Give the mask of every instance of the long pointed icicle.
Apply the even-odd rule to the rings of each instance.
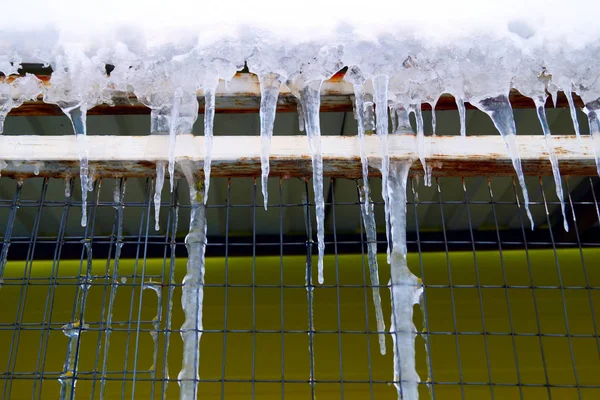
[[[563,217],[563,224],[565,231],[569,232],[569,228],[566,215],[563,191],[558,159],[551,141],[551,131],[547,119],[545,111],[545,98],[543,97],[533,99],[536,107],[538,119],[539,119],[544,134],[546,146],[549,154],[549,158],[552,168],[555,186],[556,195],[560,202],[561,210]]]
[[[322,80],[315,80],[305,84],[299,91],[300,98],[305,116],[306,131],[309,143],[311,153],[313,173],[313,186],[316,210],[318,250],[318,281],[321,285],[324,281],[323,270],[323,259],[325,247],[324,240],[324,216],[325,212],[324,207],[323,182],[323,168],[321,144],[320,117],[319,119],[320,105],[320,91]]]
[[[363,204],[361,208],[363,221],[367,239],[368,261],[370,277],[372,288],[372,295],[376,313],[377,329],[379,332],[379,341],[380,351],[382,355],[386,355],[385,333],[385,324],[383,316],[379,286],[379,277],[377,255],[377,247],[376,224],[373,207],[373,203],[368,198],[368,193],[364,185],[360,190],[360,199]]]
[[[364,194],[364,201],[363,205],[364,211],[368,216],[370,209],[368,205],[370,202],[370,193],[368,175],[368,159],[366,155],[365,142],[364,120],[365,112],[364,95],[362,89],[362,85],[358,84],[354,84],[355,107],[356,111],[357,126],[360,145],[360,154],[362,167],[362,171]]]
[[[80,178],[82,197],[82,209],[81,226],[85,227],[87,223],[87,194],[90,186],[89,175],[88,152],[86,142],[86,135],[87,131],[86,122],[87,110],[84,105],[79,105],[75,107],[62,109],[65,114],[70,119],[77,141],[78,156],[80,161]]]
[[[159,220],[160,214],[161,196],[164,183],[166,162],[160,161],[156,165],[156,172],[155,191],[153,201],[154,199],[155,215],[155,229],[157,232],[160,228]]]
[[[273,132],[279,89],[283,79],[277,74],[266,74],[259,77],[261,93],[260,116],[261,152],[261,174],[262,192],[264,200],[264,208],[267,209],[268,203],[268,179],[270,168],[269,159],[271,148],[271,140]]]
[[[578,120],[577,115],[577,113],[573,98],[571,91],[571,88],[570,88],[566,90],[565,89],[564,93],[567,99],[569,105],[570,113],[572,120],[577,139],[581,138],[580,137],[580,129]]]
[[[516,143],[516,128],[514,120],[512,108],[508,98],[505,94],[496,97],[477,100],[470,102],[475,106],[489,115],[498,131],[501,135],[506,145],[522,191],[527,215],[531,223],[532,229],[534,228],[534,222],[529,207],[529,197],[521,165],[521,161]]]
[[[392,315],[390,331],[393,339],[394,367],[394,380],[399,400],[418,400],[418,383],[420,379],[416,371],[415,356],[415,348],[416,328],[413,321],[413,306],[419,303],[423,289],[420,281],[409,269],[407,263],[406,230],[406,191],[408,172],[412,163],[410,160],[402,162],[393,162],[390,167],[390,174],[388,184],[388,193],[390,205],[390,218],[392,241],[390,290],[391,294]]]
[[[202,182],[195,179],[193,171],[189,164],[182,164],[182,169],[189,185],[191,211],[189,232],[185,239],[188,254],[187,271],[183,281],[181,302],[184,313],[185,319],[181,329],[181,335],[183,342],[183,355],[182,368],[178,376],[180,387],[180,400],[197,399],[197,385],[199,377],[200,353],[200,339],[202,334],[203,294],[205,265],[206,229],[206,217],[204,199],[206,187],[203,187]]]
[[[462,137],[466,137],[466,110],[465,106],[464,99],[460,97],[456,97],[455,100],[457,105],[460,121],[460,133]]]
[[[436,136],[436,127],[437,123],[436,114],[435,108],[437,104],[437,100],[430,102],[432,117],[432,135],[435,136]]]
[[[370,199],[370,192],[368,174],[368,158],[366,154],[365,137],[365,119],[367,112],[365,108],[365,95],[363,88],[365,81],[364,77],[358,68],[349,68],[348,72],[345,75],[344,79],[352,83],[353,84],[354,100],[353,106],[354,112],[354,116],[357,121],[357,127],[360,146],[360,152],[362,171],[364,198],[363,207],[364,211],[368,216],[370,209],[369,205]]]
[[[215,110],[215,88],[210,88],[205,90],[205,103],[204,126],[205,149],[204,170],[204,189],[205,187],[203,198],[204,204],[206,204],[208,197],[210,182],[212,156],[213,140],[214,120]]]
[[[388,116],[387,112],[388,108],[388,84],[389,80],[386,75],[379,75],[373,79],[376,113],[376,131],[381,143],[382,157],[381,163],[382,183],[382,195],[385,205],[386,235],[388,243],[387,252],[387,256],[388,264],[390,261],[390,224],[389,219],[390,213],[389,209],[388,188],[389,164],[388,133]]]
[[[179,111],[181,106],[183,94],[183,90],[181,88],[177,88],[174,94],[173,99],[173,105],[171,109],[171,114],[169,130],[169,155],[168,168],[170,180],[170,191],[173,192],[174,188],[175,155],[176,140],[177,134],[177,129],[179,117]]]

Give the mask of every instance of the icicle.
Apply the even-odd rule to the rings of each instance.
[[[600,99],[596,100],[597,101],[590,102],[585,105],[584,110],[588,118],[590,134],[593,142],[593,148],[597,169],[598,174],[600,177],[600,116],[597,114],[600,109]]]
[[[157,232],[160,228],[159,220],[160,212],[161,198],[162,190],[164,183],[165,171],[166,163],[162,161],[158,161],[156,165],[156,173],[155,190],[154,197],[155,219],[155,229]],[[171,178],[171,182],[175,180]]]
[[[364,207],[361,207],[363,222],[365,229],[367,240],[368,259],[370,278],[372,289],[373,302],[375,307],[376,314],[377,328],[379,332],[379,341],[380,351],[383,356],[386,352],[385,335],[385,324],[383,316],[379,286],[379,281],[377,255],[377,247],[376,224],[372,201],[367,197],[368,193],[366,187],[362,186],[360,191],[361,201]]]
[[[353,106],[357,123],[358,134],[360,145],[360,153],[362,168],[363,185],[364,195],[363,209],[367,216],[371,207],[369,207],[370,198],[370,194],[368,174],[368,157],[366,156],[365,141],[365,116],[366,112],[365,107],[365,95],[363,91],[364,78],[361,72],[356,68],[349,68],[344,79],[353,83],[354,95],[354,99]]]
[[[114,181],[115,182],[113,190],[113,198],[114,208],[118,208],[119,206],[121,194],[120,187],[120,183],[118,179]]]
[[[204,275],[205,269],[206,223],[205,202],[206,188],[201,181],[197,181],[190,164],[182,164],[181,166],[189,186],[191,210],[189,232],[185,239],[188,254],[187,271],[183,281],[181,302],[185,317],[181,330],[181,335],[183,342],[183,355],[182,368],[178,376],[180,388],[180,398],[184,400],[197,399],[197,382],[199,378],[200,348],[200,340],[203,327],[202,319]]]
[[[322,80],[316,80],[306,83],[301,83],[299,90],[299,95],[305,115],[306,132],[308,138],[312,161],[313,175],[313,186],[316,209],[318,252],[318,281],[321,285],[324,281],[323,270],[323,259],[325,247],[324,240],[324,216],[325,212],[324,208],[323,181],[323,168],[321,146],[321,137],[319,113],[320,111],[320,91]]]
[[[71,179],[67,177],[67,178],[63,179],[65,180],[65,197],[68,198],[69,198],[71,194],[70,180]]]
[[[388,200],[390,204],[390,216],[392,249],[391,254],[391,276],[390,285],[392,312],[390,331],[393,339],[394,365],[394,379],[398,394],[398,399],[418,399],[418,387],[419,377],[416,371],[415,362],[415,346],[416,328],[413,322],[413,305],[418,304],[423,289],[420,281],[409,269],[407,263],[406,230],[406,189],[408,172],[412,163],[410,160],[402,162],[393,162],[391,166],[388,184]]]
[[[171,114],[169,128],[169,155],[168,168],[170,180],[170,191],[173,192],[174,188],[174,179],[173,179],[175,167],[175,153],[177,130],[178,123],[179,117],[179,111],[181,106],[183,94],[183,90],[180,88],[176,88],[173,98],[173,105],[171,109]]]
[[[398,118],[396,112],[398,105],[393,103],[390,103],[388,107],[390,117],[392,124],[391,130],[393,134],[394,133],[398,131]]]
[[[422,112],[421,107],[421,103],[411,105],[411,111],[415,113],[416,124],[417,128],[417,147],[419,158],[423,168],[425,176],[424,183],[427,187],[431,185],[430,179],[431,173],[431,169],[429,169],[425,159],[424,131],[424,125]]]
[[[457,106],[459,114],[460,122],[460,133],[462,137],[466,137],[466,110],[465,106],[464,99],[460,97],[456,97],[455,99]]]
[[[533,97],[537,112],[537,115],[543,131],[547,150],[549,154],[549,158],[552,168],[555,186],[556,195],[560,202],[561,210],[563,217],[563,224],[565,231],[569,231],[566,213],[561,177],[559,167],[559,162],[551,140],[551,133],[545,111],[545,104],[546,100],[545,96]]]
[[[376,132],[375,119],[375,113],[374,109],[373,96],[370,94],[365,92],[363,95],[364,101],[364,119],[363,121],[365,134],[370,134]]]
[[[43,162],[34,162],[33,165],[34,170],[34,174],[35,176],[39,175],[40,169],[45,167]]]
[[[68,108],[62,108],[62,110],[70,120],[77,140],[77,149],[80,162],[80,178],[82,197],[82,209],[81,226],[85,227],[87,223],[87,193],[89,189],[89,179],[88,152],[86,142],[86,131],[87,133],[86,122],[87,110],[84,105],[78,104],[77,106]]]
[[[299,125],[299,131],[304,132],[305,128],[305,120],[304,111],[302,105],[300,101],[298,101],[297,104],[298,121]]]
[[[570,113],[573,123],[573,124],[577,139],[580,139],[580,131],[578,119],[576,110],[573,98],[570,87],[569,89],[565,90],[564,93],[567,99],[569,105]]]
[[[382,159],[381,163],[382,183],[382,198],[384,199],[385,207],[386,235],[388,241],[387,252],[388,264],[390,260],[390,247],[389,220],[390,214],[388,192],[389,160],[388,137],[388,117],[387,113],[388,95],[388,77],[384,75],[378,75],[373,81],[375,95],[376,115],[376,131],[381,143]]]
[[[77,322],[65,324],[62,328],[63,334],[69,338],[66,360],[63,369],[63,373],[59,376],[58,380],[61,385],[60,400],[75,399],[74,391],[75,393],[76,380],[75,376],[76,370],[76,360],[77,348],[76,350],[81,325],[79,321],[75,321]]]
[[[204,171],[204,189],[203,199],[205,205],[208,197],[210,182],[211,166],[213,142],[213,132],[215,108],[215,88],[209,88],[205,90],[205,103],[204,126],[205,148]]]
[[[395,108],[397,123],[397,130],[392,133],[405,134],[413,134],[414,132],[413,128],[411,125],[409,117],[409,110],[401,103]]]
[[[160,324],[162,315],[162,286],[159,282],[155,282],[151,279],[143,284],[142,290],[148,289],[154,291],[157,297],[157,315],[152,319],[152,323],[153,329],[149,332],[152,338],[153,342],[153,350],[154,348],[153,357],[153,361],[152,365],[149,369],[152,374],[152,378],[155,378],[155,373],[158,356],[158,336],[160,328]]]
[[[432,135],[435,136],[436,136],[436,113],[435,109],[438,100],[436,100],[429,103],[431,105],[432,119]]]
[[[270,168],[269,163],[269,159],[271,148],[271,137],[272,137],[278,97],[282,79],[278,74],[267,74],[259,77],[261,92],[260,118],[261,152],[261,173],[262,190],[264,201],[264,207],[267,211],[268,201],[268,179]]]
[[[522,170],[521,161],[516,143],[516,129],[511,105],[506,95],[501,95],[496,97],[470,101],[472,104],[489,115],[498,131],[501,135],[506,145],[521,187],[527,215],[531,223],[533,231],[534,223],[529,207],[529,197]]]
[[[63,370],[58,379],[61,385],[60,400],[74,399],[77,380],[78,361],[80,356],[78,349],[80,343],[79,336],[83,331],[90,327],[83,323],[88,292],[91,285],[92,279],[91,275],[92,271],[92,251],[91,242],[86,240],[84,244],[87,256],[86,269],[85,275],[79,277],[79,285],[74,312],[76,317],[75,321],[65,324],[62,328],[64,335],[68,337],[69,341]]]
[[[168,290],[168,303],[166,312],[164,338],[164,345],[163,378],[164,380],[162,394],[162,399],[166,399],[169,380],[169,372],[168,355],[170,343],[170,338],[172,322],[173,306],[173,290]],[[176,285],[175,276],[175,260],[173,256],[171,259],[169,284],[172,288]],[[174,214],[173,227],[178,228],[179,207],[176,203],[173,209]],[[170,246],[171,250],[171,254],[175,255],[176,244],[171,242]]]

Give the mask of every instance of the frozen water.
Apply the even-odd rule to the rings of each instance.
[[[37,99],[38,96],[43,93],[43,88],[42,83],[35,75],[27,73],[24,77],[15,78],[11,83],[4,82],[0,82],[0,134],[2,134],[6,116],[13,108],[17,108],[22,105],[25,101]]]
[[[71,191],[70,178],[65,178],[65,197],[68,198],[70,197],[71,193]]]
[[[500,95],[496,97],[478,100],[472,99],[471,103],[481,110],[485,112],[489,115],[498,131],[501,135],[507,147],[509,155],[512,161],[520,185],[522,190],[522,194],[524,199],[525,209],[533,230],[534,222],[529,207],[529,197],[521,165],[521,161],[516,143],[516,130],[511,105],[506,95]]]
[[[569,89],[564,92],[567,99],[569,105],[570,113],[572,119],[575,132],[578,139],[580,138],[580,131],[578,119],[576,110],[571,90]]]
[[[205,104],[204,127],[205,146],[204,171],[204,182],[205,190],[203,198],[204,204],[206,204],[210,182],[211,167],[212,159],[213,136],[213,132],[215,108],[215,88],[210,88],[205,93]]]
[[[155,229],[157,232],[160,228],[159,220],[160,212],[161,196],[162,190],[164,183],[165,172],[166,162],[159,161],[156,165],[156,173],[155,190],[154,197],[155,219]],[[171,178],[171,182],[175,180]]]
[[[385,75],[378,75],[373,81],[375,94],[376,116],[376,131],[381,143],[381,150],[382,198],[384,199],[385,207],[386,235],[388,243],[387,252],[388,264],[390,261],[390,233],[389,228],[390,224],[389,217],[390,216],[388,191],[389,161],[388,134],[388,116],[387,112],[388,108],[388,77]]]
[[[317,226],[318,256],[318,281],[321,285],[324,281],[323,270],[323,259],[325,247],[324,240],[324,212],[325,214],[323,187],[323,168],[321,144],[321,136],[319,112],[320,112],[320,91],[322,80],[319,79],[304,83],[301,78],[297,78],[297,80],[289,85],[296,88],[304,112],[306,129],[312,161],[313,173],[313,186],[315,202]]]
[[[377,247],[376,224],[372,201],[367,197],[368,193],[364,185],[360,191],[362,205],[361,209],[363,222],[367,239],[368,259],[370,277],[372,288],[373,301],[376,312],[377,329],[379,332],[379,341],[380,351],[383,356],[386,352],[385,335],[385,323],[384,321],[379,288],[379,276],[377,256]]]
[[[277,74],[269,74],[260,77],[261,93],[260,118],[261,154],[261,174],[262,190],[264,201],[264,208],[267,209],[268,201],[268,191],[269,159],[271,147],[271,138],[273,134],[273,130],[279,89],[283,80],[281,76]]]
[[[466,110],[465,106],[464,99],[463,99],[459,97],[455,98],[457,106],[459,115],[460,123],[460,133],[462,137],[466,137]]]
[[[158,282],[153,281],[151,279],[145,282],[141,290],[145,290],[147,289],[152,291],[156,293],[157,299],[157,315],[152,319],[152,323],[153,329],[149,332],[152,338],[153,342],[153,360],[152,364],[150,368],[153,380],[155,376],[158,356],[158,337],[160,328],[160,324],[162,319],[162,285]]]
[[[174,186],[175,146],[178,134],[191,134],[198,114],[198,93],[204,93],[205,107],[204,130],[205,140],[204,187],[198,191],[190,165],[181,164],[191,187],[193,211],[187,243],[190,256],[184,294],[188,313],[183,334],[186,351],[183,371],[182,396],[194,397],[197,387],[190,379],[196,378],[201,310],[205,230],[204,209],[210,182],[216,87],[219,79],[227,82],[246,64],[261,80],[261,155],[262,185],[265,207],[268,201],[269,154],[279,86],[285,80],[298,98],[299,129],[306,129],[312,157],[317,224],[319,282],[323,282],[324,226],[323,170],[319,120],[320,84],[344,66],[349,67],[346,77],[354,86],[354,104],[360,138],[364,188],[364,217],[372,218],[368,186],[368,163],[364,143],[365,134],[376,132],[381,142],[382,195],[385,205],[388,260],[392,265],[392,295],[395,373],[402,381],[396,385],[406,399],[416,395],[415,377],[410,362],[414,340],[411,303],[420,292],[406,264],[406,250],[403,241],[406,167],[395,165],[391,169],[387,142],[389,116],[394,133],[412,133],[407,110],[416,112],[418,154],[425,172],[425,183],[431,183],[431,165],[425,164],[424,131],[420,104],[429,102],[433,110],[442,92],[455,95],[461,123],[460,134],[466,136],[466,101],[489,114],[505,142],[521,186],[529,219],[529,201],[516,144],[516,131],[508,96],[511,87],[533,99],[544,131],[559,200],[564,216],[564,202],[558,160],[551,146],[550,131],[544,109],[546,90],[555,99],[559,90],[566,93],[576,133],[580,135],[572,91],[583,99],[600,174],[599,74],[596,66],[600,51],[600,25],[596,23],[600,3],[587,1],[585,11],[566,3],[548,5],[546,1],[523,2],[519,0],[488,2],[484,6],[473,0],[467,8],[439,0],[428,3],[428,13],[423,13],[418,3],[387,5],[383,16],[377,0],[357,13],[355,8],[309,0],[295,10],[295,19],[273,17],[273,12],[252,13],[243,3],[229,0],[208,8],[190,0],[164,14],[164,7],[144,4],[144,17],[139,17],[139,3],[112,0],[84,11],[75,0],[69,0],[59,8],[40,0],[34,5],[40,17],[21,12],[19,3],[7,3],[2,13],[12,16],[0,23],[0,71],[6,75],[16,74],[22,62],[39,62],[51,65],[54,73],[46,90],[33,75],[0,82],[0,127],[10,109],[43,93],[45,102],[57,104],[69,118],[77,138],[82,196],[82,225],[86,223],[86,195],[93,185],[94,173],[88,161],[86,138],[86,112],[99,103],[111,104],[114,92],[133,92],[141,102],[151,109],[151,134],[169,135],[168,164],[171,190]],[[160,196],[156,199],[167,165],[157,165],[155,216],[158,225]],[[106,63],[115,66],[109,76],[106,72]],[[280,10],[275,2],[263,9]],[[433,133],[437,130],[434,110],[432,117]],[[196,21],[200,10],[203,16],[201,25]]]
[[[369,206],[370,200],[370,195],[368,173],[368,159],[366,155],[365,143],[364,139],[365,135],[365,116],[366,114],[363,88],[364,82],[364,78],[358,69],[352,68],[348,70],[345,76],[345,80],[349,81],[353,84],[354,92],[354,105],[355,117],[357,121],[358,136],[360,141],[360,154],[362,167],[363,187],[363,207],[364,213],[369,214],[371,207]]]
[[[390,205],[390,218],[392,243],[391,258],[391,275],[390,286],[392,311],[390,331],[392,333],[394,360],[394,379],[398,394],[398,399],[418,399],[418,387],[419,377],[416,371],[415,356],[415,346],[416,328],[413,322],[413,306],[419,303],[422,290],[422,285],[420,281],[409,269],[407,263],[406,230],[406,188],[408,174],[412,161],[396,162],[391,163],[388,184],[388,193]]]
[[[185,319],[181,329],[181,335],[183,342],[183,353],[182,368],[178,376],[180,387],[180,399],[185,400],[197,398],[197,385],[199,377],[200,353],[200,340],[203,327],[202,323],[204,275],[205,269],[204,259],[206,243],[206,221],[205,202],[203,198],[206,194],[204,183],[196,179],[191,166],[182,162],[181,167],[188,183],[191,207],[190,226],[189,232],[185,239],[188,255],[186,274],[183,279],[181,304],[184,312]]]

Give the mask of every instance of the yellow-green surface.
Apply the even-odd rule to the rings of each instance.
[[[540,384],[546,383],[537,330],[538,319],[542,333],[559,335],[542,337],[546,371],[550,384],[574,385],[573,356],[580,385],[600,385],[600,362],[596,339],[592,337],[575,337],[567,339],[561,289],[535,289],[539,319],[535,313],[532,289],[491,289],[454,288],[453,296],[449,288],[427,288],[426,295],[430,331],[435,332],[455,332],[454,315],[458,332],[483,332],[479,299],[481,295],[487,332],[510,332],[509,304],[514,332],[532,336],[487,336],[488,357],[483,334],[459,335],[457,344],[455,335],[431,335],[431,352],[434,381],[460,382],[458,361],[460,355],[462,380],[466,382],[486,382],[513,383]],[[75,279],[67,277],[79,275],[79,262],[61,261],[57,274],[52,272],[52,262],[35,260],[31,266],[30,286],[22,286],[25,262],[9,262],[5,274],[5,284],[0,290],[0,374],[14,368],[13,381],[0,376],[0,392],[13,399],[31,399],[34,388],[33,372],[42,368],[38,363],[39,348],[46,349],[42,398],[58,398],[60,386],[56,379],[63,367],[68,340],[59,327],[70,320],[76,292]],[[301,287],[281,287],[255,288],[236,286],[253,282],[252,258],[229,258],[228,287],[206,287],[204,297],[204,329],[221,331],[226,325],[231,331],[253,329],[253,314],[257,330],[306,330],[308,309],[306,290]],[[207,333],[202,336],[200,377],[209,380],[221,380],[224,359],[225,380],[251,380],[253,371],[259,380],[294,380],[307,381],[309,368],[307,333],[226,333],[226,354],[223,333]],[[120,260],[120,275],[138,274],[137,281],[130,277],[118,287],[113,314],[113,326],[107,362],[106,398],[132,397],[133,374],[129,373],[124,386],[122,380],[128,342],[127,371],[137,368],[135,398],[149,398],[153,386],[148,381],[154,348],[148,329],[157,313],[157,297],[153,291],[143,291],[140,315],[140,291],[131,284],[140,281],[143,265],[136,266],[132,260]],[[317,333],[314,338],[315,380],[368,380],[388,381],[392,379],[392,356],[379,354],[376,335]],[[341,330],[364,331],[368,322],[369,330],[376,330],[370,289],[363,288],[366,273],[360,256],[346,255],[337,258],[339,284],[356,286],[315,288],[315,330],[337,331],[339,322]],[[82,333],[76,398],[89,398],[97,352],[100,356],[95,369],[102,371],[105,335],[96,329],[108,300],[104,278],[96,278],[89,290],[84,321],[91,329]],[[600,290],[564,290],[570,333],[593,336],[594,332],[590,297],[597,315],[600,308]],[[550,250],[529,252],[534,283],[539,286],[559,284],[554,253]],[[310,399],[309,383],[255,383],[256,399],[280,399],[283,391],[286,399]],[[586,286],[579,250],[560,250],[558,256],[564,286]],[[448,260],[444,253],[427,253],[422,256],[425,284],[430,285],[449,285]],[[453,285],[472,285],[477,283],[472,252],[450,253],[450,270]],[[503,255],[508,285],[531,285],[524,251],[505,251]],[[503,285],[503,275],[498,252],[477,252],[481,285]],[[280,257],[256,258],[254,278],[257,284],[280,285]],[[287,285],[304,285],[305,260],[302,256],[286,256],[283,260],[283,282]],[[600,250],[584,250],[584,257],[590,286],[600,287]],[[181,365],[181,340],[178,333],[172,333],[168,355],[169,375],[176,379]],[[207,259],[206,278],[208,284],[223,284],[225,280],[224,258]],[[344,382],[344,399],[364,399],[370,396],[370,384]],[[226,399],[248,399],[252,390],[252,384],[225,382]],[[340,398],[342,387],[339,383],[318,383],[315,390],[318,398]],[[199,384],[199,399],[221,399],[221,382]],[[461,387],[457,385],[435,385],[436,399],[461,398]],[[465,398],[473,399],[491,398],[490,386],[468,386],[464,387]],[[394,387],[381,382],[372,387],[375,400],[396,398]],[[416,341],[418,371],[423,380],[428,376],[423,339]],[[46,344],[40,329],[49,293],[52,327]],[[182,323],[179,287],[174,290],[172,326],[176,330]],[[325,284],[336,284],[336,259],[331,255],[325,259]],[[519,398],[518,387],[494,386],[494,394],[498,399]],[[576,389],[552,388],[552,399],[578,399]],[[547,388],[524,388],[522,393],[526,399],[548,398]],[[145,276],[162,274],[163,260],[147,260]],[[157,378],[162,377],[165,336],[160,334],[158,344]],[[600,389],[581,389],[581,396],[587,399],[600,399]],[[390,313],[389,292],[386,288],[382,293],[387,327]],[[176,262],[176,282],[180,282],[185,272],[185,258]],[[98,260],[93,263],[94,275],[105,275],[106,261]],[[23,307],[22,330],[15,336],[14,324],[19,308]],[[419,276],[419,256],[411,253],[408,264]],[[166,390],[169,398],[178,398],[178,385],[172,381]],[[387,283],[390,271],[381,257],[381,282]],[[165,326],[167,291],[165,286],[161,329]],[[420,330],[423,326],[421,313],[416,310],[415,323]],[[56,289],[52,290],[47,277],[58,276]],[[156,399],[160,397],[161,386],[159,381],[154,387]],[[420,397],[428,398],[428,389],[423,384]],[[98,398],[100,385],[97,381],[94,396]],[[9,366],[11,344],[15,353]],[[391,351],[391,339],[388,335],[387,346]],[[138,319],[141,332],[137,336]]]

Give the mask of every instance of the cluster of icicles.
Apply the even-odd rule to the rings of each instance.
[[[429,103],[433,110],[433,131],[435,135],[435,105],[443,92],[455,96],[461,123],[461,134],[465,137],[465,101],[488,114],[505,142],[521,186],[526,210],[533,226],[528,197],[515,139],[516,129],[508,93],[513,88],[533,99],[545,135],[556,184],[556,193],[564,208],[558,161],[552,147],[544,106],[549,93],[555,99],[558,91],[563,91],[568,99],[577,136],[579,132],[572,92],[576,92],[583,99],[596,149],[600,149],[600,81],[594,65],[599,46],[595,44],[568,54],[541,48],[534,50],[522,44],[528,39],[516,36],[509,40],[482,40],[436,48],[413,41],[381,40],[377,42],[343,41],[327,44],[314,42],[287,46],[282,44],[242,45],[228,41],[178,52],[172,48],[157,55],[134,53],[123,43],[91,54],[73,46],[58,52],[48,61],[53,70],[49,86],[44,86],[33,74],[0,83],[0,133],[6,114],[25,101],[43,96],[45,102],[57,104],[70,119],[79,144],[80,173],[83,202],[82,225],[86,223],[86,194],[92,187],[86,147],[86,112],[98,104],[111,102],[116,92],[133,92],[151,111],[151,134],[169,135],[168,162],[157,162],[155,192],[156,230],[159,226],[160,193],[168,170],[172,191],[176,162],[189,183],[192,212],[189,235],[185,238],[189,254],[182,299],[185,317],[182,333],[185,351],[180,379],[182,399],[196,398],[202,318],[206,224],[204,209],[209,191],[216,87],[220,79],[228,82],[244,65],[259,78],[261,91],[260,120],[262,183],[265,209],[268,203],[267,183],[271,140],[279,91],[286,84],[297,98],[301,130],[305,128],[312,157],[318,248],[318,281],[323,284],[324,222],[323,172],[319,115],[321,83],[344,67],[348,68],[344,78],[353,85],[355,108],[363,169],[362,212],[369,243],[369,260],[378,331],[385,331],[378,287],[375,223],[369,188],[368,171],[369,164],[364,147],[365,132],[374,131],[381,141],[381,157],[373,167],[381,170],[391,279],[392,316],[391,329],[394,346],[394,378],[399,398],[414,399],[418,397],[414,352],[415,327],[412,321],[413,304],[418,303],[422,290],[421,282],[408,269],[406,258],[406,181],[411,161],[390,161],[387,142],[388,134],[413,134],[409,119],[410,112],[415,114],[418,155],[424,170],[426,185],[431,183],[431,166],[427,164],[421,103]],[[191,134],[199,109],[197,93],[203,90],[205,103],[204,118],[205,154],[203,180],[198,182],[191,165],[175,160],[174,151],[178,134]],[[16,74],[21,59],[15,56],[8,62],[0,60],[0,71],[7,75]],[[386,352],[383,332],[380,337],[381,353]],[[107,63],[115,67],[106,74]],[[392,127],[387,126],[391,114]]]

